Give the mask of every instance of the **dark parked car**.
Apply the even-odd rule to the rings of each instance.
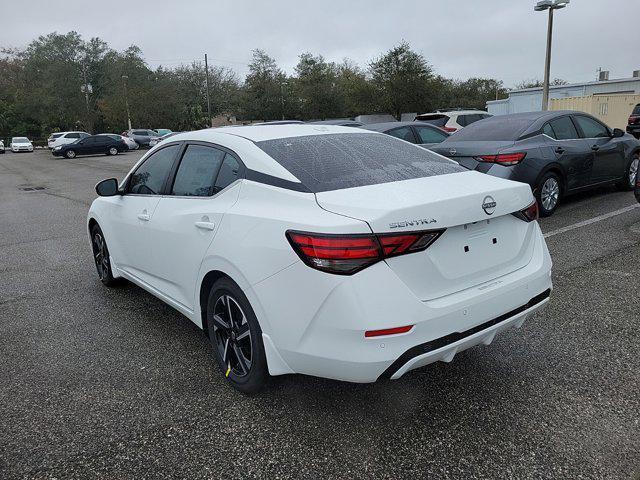
[[[67,158],[74,158],[78,155],[83,155],[100,154],[113,155],[130,150],[123,140],[118,140],[106,135],[92,135],[79,140],[73,143],[59,146],[52,149],[53,156],[63,156]]]
[[[564,195],[602,185],[615,184],[630,191],[633,187],[640,156],[640,142],[620,129],[611,129],[595,118],[585,113],[574,111],[545,111],[496,116],[479,121],[454,134],[432,150],[455,160],[466,168],[500,177],[528,183],[537,199],[541,216],[552,215]]]
[[[344,126],[357,127],[361,127],[365,124],[351,119],[328,119],[330,120],[313,121],[308,123],[312,124],[325,125]]]
[[[387,134],[430,149],[435,145],[439,144],[448,138],[449,134],[437,127],[427,123],[418,121],[410,122],[390,122],[364,125],[362,128]]]
[[[635,138],[640,139],[640,104],[637,104],[634,108],[628,120],[628,124],[626,128],[627,133],[632,134]]]

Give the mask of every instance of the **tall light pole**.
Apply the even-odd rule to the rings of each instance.
[[[547,39],[545,65],[543,90],[542,109],[544,111],[548,110],[549,92],[550,67],[553,24],[553,10],[560,9],[566,7],[570,2],[570,0],[540,0],[533,9],[536,11],[541,11],[548,10],[548,20]]]
[[[127,117],[128,125],[128,129],[131,130],[132,128],[129,107],[127,93],[127,81],[129,77],[126,75],[122,75],[125,102]]]

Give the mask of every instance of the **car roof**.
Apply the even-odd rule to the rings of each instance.
[[[209,141],[221,134],[245,138],[253,142],[293,137],[317,135],[329,134],[352,133],[366,133],[350,127],[327,125],[299,124],[271,124],[266,125],[228,126],[181,133],[171,137],[173,141],[186,140],[196,140]]]
[[[434,115],[446,115],[450,116],[454,115],[473,114],[484,114],[493,115],[486,111],[480,110],[439,110],[441,111],[429,112],[417,115],[419,116]]]
[[[404,126],[412,126],[412,125],[424,127],[433,128],[440,130],[439,128],[433,125],[424,122],[418,121],[406,121],[402,122],[386,122],[382,123],[372,124],[365,125],[360,128],[380,132],[384,132],[392,129]]]
[[[363,123],[356,121],[352,119],[344,118],[346,119],[332,119],[313,121],[309,122],[309,124],[324,125],[363,125]]]

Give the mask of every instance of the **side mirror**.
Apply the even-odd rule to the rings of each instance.
[[[613,131],[612,137],[615,138],[619,138],[624,136],[625,134],[625,132],[621,129],[618,128],[614,128]]]
[[[116,178],[111,178],[102,181],[97,184],[95,188],[96,192],[100,196],[105,197],[114,196],[120,194],[118,187],[118,182]]]

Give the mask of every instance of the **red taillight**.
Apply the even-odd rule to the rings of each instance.
[[[369,338],[374,337],[390,335],[405,333],[409,332],[412,329],[413,325],[409,325],[405,326],[385,329],[365,331],[365,337]]]
[[[633,116],[631,116],[629,117],[628,122],[629,125],[634,124],[635,124],[638,119],[640,119],[640,117],[631,115]]]
[[[485,155],[479,156],[475,158],[483,162],[496,163],[507,166],[516,165],[526,157],[526,153],[511,153],[507,154]]]
[[[294,250],[305,264],[313,268],[330,273],[350,275],[379,261],[389,257],[421,251],[427,249],[445,230],[437,230],[394,234],[365,234],[343,235],[322,234],[292,231],[287,231],[286,235]]]
[[[519,218],[524,221],[529,222],[539,219],[539,214],[538,205],[536,201],[535,201],[526,208],[520,211],[512,213],[513,215]]]
[[[458,129],[455,127],[441,126],[440,128],[444,131],[448,133],[452,133],[457,131]]]

